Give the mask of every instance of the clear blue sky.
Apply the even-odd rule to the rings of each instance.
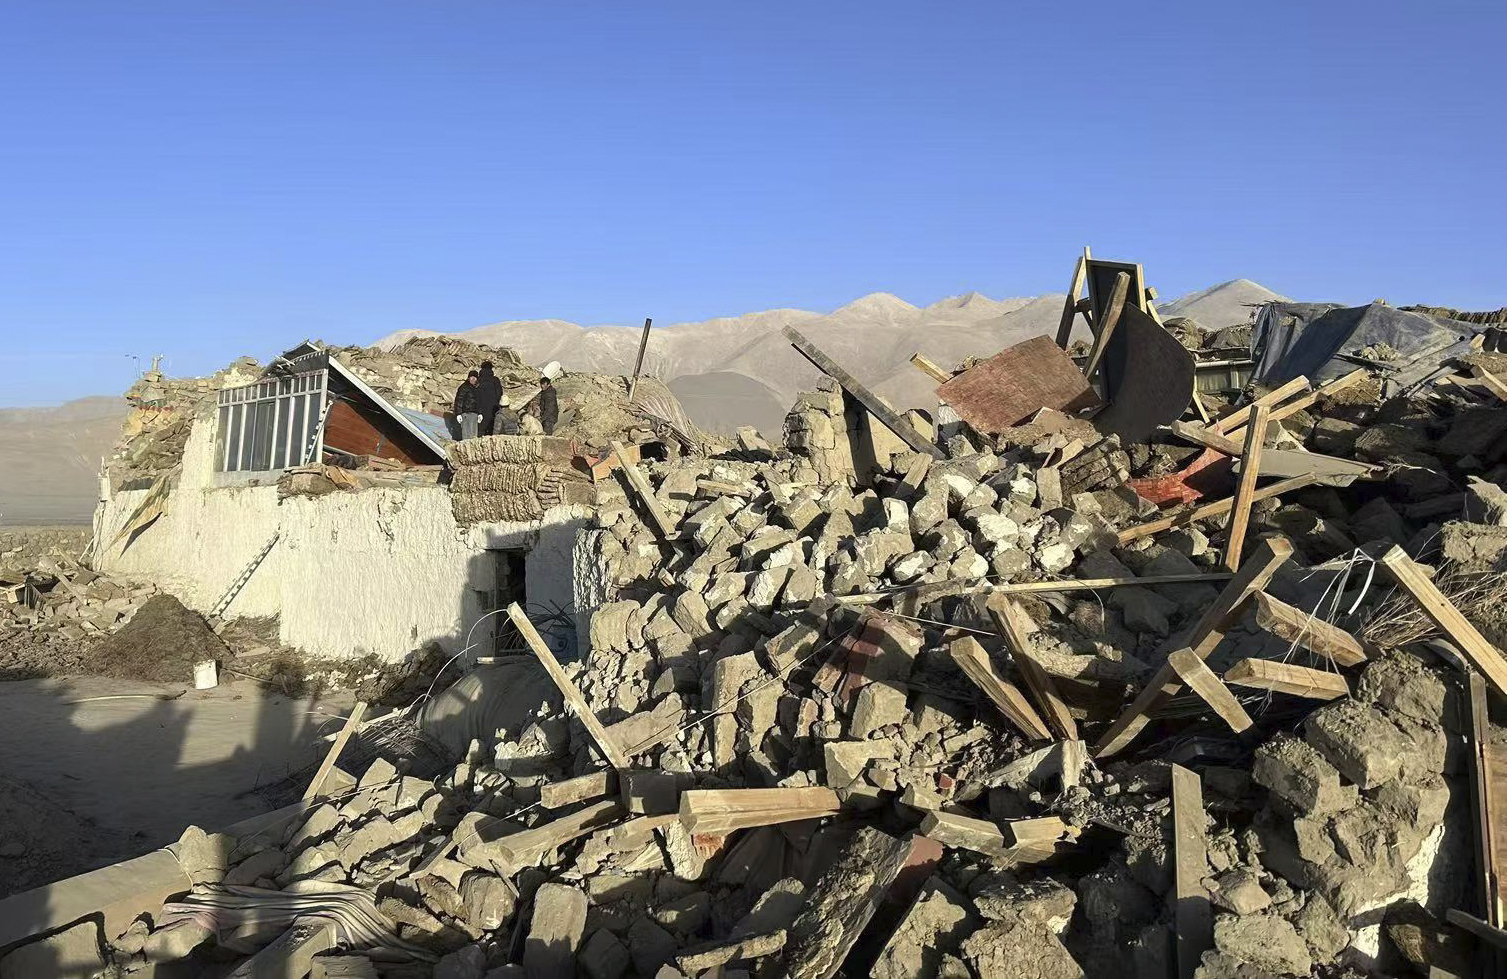
[[[1503,51],[1507,3],[1046,3],[754,3],[204,2],[13,0],[0,11],[0,406],[38,404],[123,389],[133,374],[128,354],[167,353],[169,373],[206,373],[244,352],[263,358],[307,336],[363,344],[397,328],[463,329],[506,318],[558,317],[586,323],[676,322],[782,306],[828,309],[878,289],[921,303],[974,289],[999,297],[1062,290],[1083,243],[1105,257],[1140,259],[1165,298],[1241,275],[1298,298],[1362,302],[1376,297],[1491,309],[1507,302]]]

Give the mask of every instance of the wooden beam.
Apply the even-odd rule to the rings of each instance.
[[[1117,274],[1102,320],[1097,326],[1095,340],[1084,367],[1084,379],[1092,382],[1092,380],[1122,314],[1129,290],[1130,275],[1124,271]]]
[[[1136,539],[1189,524],[1195,521],[1227,513],[1234,507],[1235,497],[1230,497],[1167,517],[1151,521],[1120,531],[1117,535],[1117,542],[1122,545]],[[1316,474],[1307,474],[1286,479],[1256,490],[1251,494],[1250,503],[1256,502],[1323,482],[1326,477]]]
[[[321,763],[302,798],[304,802],[309,802],[318,797],[323,786],[337,762],[340,755],[353,734],[360,728],[362,719],[368,706],[365,701],[357,701],[330,749]]]
[[[1192,393],[1190,401],[1191,406],[1202,423],[1206,425],[1212,423],[1212,417],[1203,402],[1196,387]]]
[[[610,445],[617,457],[630,486],[639,499],[662,540],[669,540],[676,535],[677,528],[664,511],[648,480],[626,453],[625,447],[620,441],[612,440]]]
[[[869,825],[859,829],[831,867],[814,884],[803,908],[789,927],[781,963],[769,973],[791,979],[829,979],[837,973],[914,851],[912,839],[897,839]]]
[[[1289,398],[1309,390],[1311,385],[1307,377],[1299,376],[1249,404],[1217,420],[1213,425],[1214,430],[1219,433],[1229,435],[1248,424],[1252,413],[1257,406],[1270,409]]]
[[[1230,667],[1223,676],[1226,683],[1320,700],[1330,700],[1349,695],[1350,691],[1346,679],[1338,673],[1268,660],[1249,658],[1241,660]]]
[[[836,792],[823,786],[767,789],[693,790],[681,794],[679,820],[686,830],[695,833],[727,833],[735,830],[822,817],[837,813],[842,807]]]
[[[1261,455],[1259,475],[1288,477],[1308,473],[1340,476],[1344,475],[1367,476],[1381,468],[1372,464],[1316,453],[1293,450],[1281,450],[1266,448]],[[1234,458],[1242,457],[1245,451],[1244,444],[1204,426],[1176,420],[1168,427],[1174,435],[1188,442],[1210,448]],[[1274,420],[1268,415],[1268,431]]]
[[[1179,979],[1191,979],[1198,970],[1203,954],[1213,948],[1213,907],[1203,881],[1209,874],[1206,819],[1199,775],[1175,763],[1171,768],[1172,781],[1174,876],[1174,926],[1176,946],[1176,973]]]
[[[996,626],[1004,637],[1022,677],[1043,711],[1046,721],[1058,737],[1072,741],[1078,740],[1076,724],[1067,705],[1062,699],[1052,679],[1030,653],[1025,632],[1018,617],[1023,614],[1005,593],[993,593],[984,604]]]
[[[1182,648],[1169,655],[1168,662],[1181,680],[1193,691],[1239,735],[1252,728],[1253,721],[1230,690],[1191,649]]]
[[[1019,689],[1005,679],[994,666],[988,654],[974,638],[965,636],[953,641],[949,648],[951,655],[968,678],[980,688],[1006,718],[1032,740],[1052,740],[1051,732]]]
[[[939,383],[946,383],[953,375],[917,351],[910,359],[910,363]]]
[[[566,780],[544,784],[540,788],[540,804],[543,808],[552,809],[617,793],[618,776],[616,770],[604,769]]]
[[[1268,408],[1257,404],[1253,409],[1244,445],[1243,456],[1244,461],[1227,529],[1227,537],[1221,563],[1226,570],[1234,571],[1239,568],[1247,530],[1251,505],[1260,471],[1260,462],[1268,421]]]
[[[489,841],[484,844],[487,851],[505,861],[509,869],[515,871],[535,864],[546,853],[573,840],[606,826],[627,815],[627,810],[616,800],[602,800],[563,817]],[[462,846],[462,856],[466,848]]]
[[[945,594],[956,594],[971,587],[982,593],[1011,595],[1072,592],[1126,586],[1149,586],[1183,584],[1215,584],[1229,580],[1233,575],[1227,572],[1155,575],[1141,577],[1129,576],[1030,582],[998,583],[981,580],[972,583],[942,582],[897,588],[886,592],[864,593],[834,597],[836,603],[850,605],[871,605],[910,592]]]
[[[1077,310],[1079,295],[1086,277],[1088,254],[1085,248],[1085,254],[1078,257],[1069,290],[1065,298],[1056,338],[1057,345],[1066,351],[1069,346],[1074,317]]]
[[[1499,400],[1507,401],[1507,384],[1493,374],[1481,365],[1474,365],[1471,369],[1471,376],[1490,391]]]
[[[633,373],[628,390],[627,396],[629,403],[633,400],[645,357],[652,322],[652,318],[646,318],[644,324]]]
[[[1343,666],[1353,666],[1365,661],[1367,657],[1364,647],[1349,633],[1320,618],[1316,613],[1305,612],[1278,600],[1262,591],[1254,596],[1256,604],[1256,620],[1259,627],[1289,642],[1297,644],[1317,655],[1326,657]]]
[[[1403,589],[1411,594],[1423,612],[1460,651],[1464,658],[1489,681],[1499,694],[1507,694],[1507,663],[1500,652],[1472,625],[1408,556],[1401,546],[1393,545],[1379,561]]]
[[[1003,857],[1008,849],[1004,834],[998,825],[994,822],[942,811],[927,811],[918,827],[921,835],[950,847],[970,850],[992,857]]]
[[[1264,589],[1272,577],[1292,555],[1292,545],[1279,537],[1264,540],[1190,631],[1184,644],[1201,659],[1206,659],[1238,618],[1253,594]],[[1175,670],[1170,664],[1163,664],[1130,705],[1110,727],[1095,746],[1095,758],[1106,758],[1123,749],[1145,727],[1151,713],[1182,689]]]
[[[1476,880],[1478,887],[1478,905],[1485,913],[1487,923],[1499,927],[1502,922],[1502,906],[1499,874],[1501,841],[1498,834],[1497,809],[1497,786],[1492,769],[1492,730],[1489,718],[1488,695],[1484,679],[1473,670],[1469,675],[1468,709],[1470,725],[1470,761],[1469,770],[1473,802],[1472,828],[1476,854]]]
[[[630,761],[620,746],[613,741],[580,692],[556,659],[519,605],[515,601],[508,606],[508,616],[560,691],[567,704],[582,722],[609,764],[621,772],[630,768]]]
[[[1364,369],[1359,369],[1326,383],[1302,396],[1272,409],[1269,422],[1276,423],[1311,406],[1320,398],[1334,395],[1354,385],[1367,378],[1370,374]]]
[[[1507,932],[1488,923],[1457,909],[1447,909],[1446,920],[1451,924],[1469,933],[1494,949],[1507,950]]]
[[[918,432],[916,428],[792,327],[786,326],[782,332],[795,349],[820,370],[834,378],[845,391],[914,451],[926,453],[939,460],[947,457],[941,448]]]

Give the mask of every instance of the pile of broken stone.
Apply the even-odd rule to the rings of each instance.
[[[112,633],[129,621],[139,607],[160,590],[154,584],[99,574],[66,555],[47,555],[24,566],[0,566],[0,637],[24,630],[30,638],[43,643],[55,641],[77,642]]]
[[[1190,693],[1170,701],[1131,750],[1091,749],[1087,734],[1114,720],[1234,586],[1218,571],[1225,516],[1138,532],[1166,515],[1130,485],[1165,476],[1199,453],[1169,434],[1129,447],[1059,422],[995,438],[953,433],[940,459],[872,438],[862,459],[846,443],[843,395],[834,386],[801,397],[787,427],[788,450],[646,465],[650,497],[608,482],[576,562],[600,570],[584,660],[566,664],[552,694],[430,781],[381,759],[311,810],[238,838],[191,830],[175,849],[198,893],[231,886],[310,895],[357,887],[393,931],[385,947],[340,949],[307,963],[314,975],[481,976],[972,976],[1167,976],[1198,936],[1183,934],[1179,908],[1204,900],[1214,913],[1188,973],[1207,979],[1453,969],[1470,950],[1441,912],[1473,901],[1462,675],[1438,644],[1362,642],[1341,662],[1304,632],[1276,631],[1253,605],[1220,622],[1207,664],[1216,679],[1238,661],[1265,660],[1330,673],[1339,683],[1301,693],[1244,687],[1238,708],[1254,722],[1237,733],[1224,711]],[[1320,398],[1274,427],[1275,443],[1357,455],[1378,465],[1368,480],[1309,486],[1255,504],[1250,525],[1275,567],[1266,591],[1311,620],[1360,632],[1390,590],[1357,566],[1397,543],[1421,562],[1470,540],[1475,570],[1500,572],[1478,542],[1507,540],[1500,445],[1507,409],[1457,388],[1383,403],[1374,384],[1370,395]],[[247,951],[247,932],[217,944],[201,917],[173,910],[114,939],[113,955],[126,972],[183,956],[227,962]],[[1195,769],[1204,801],[1190,816],[1205,851],[1190,879],[1174,844],[1174,773]],[[1155,579],[1088,590],[1012,587],[1084,579]],[[532,673],[531,658],[487,668]]]

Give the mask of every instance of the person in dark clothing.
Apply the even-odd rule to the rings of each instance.
[[[479,381],[479,373],[473,369],[457,390],[453,406],[455,416],[460,427],[462,440],[469,439],[477,437],[481,417],[478,408],[477,388]]]
[[[496,435],[518,435],[520,422],[518,413],[511,409],[509,398],[505,394],[501,399],[495,417],[494,424],[491,434]]]
[[[545,435],[553,434],[558,418],[558,396],[549,377],[545,376],[541,380],[541,389],[538,397],[540,422]]]
[[[502,386],[499,378],[495,375],[493,362],[488,360],[481,363],[476,389],[477,409],[481,416],[479,431],[484,434],[492,434],[494,421],[502,396]]]

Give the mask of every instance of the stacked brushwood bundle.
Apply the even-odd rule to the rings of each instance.
[[[520,435],[516,436],[490,436],[451,443],[448,449],[448,458],[454,474],[450,485],[453,512],[457,522],[464,525],[487,522],[537,520],[551,506],[567,501],[561,485],[565,483],[584,483],[584,477],[571,465],[577,450],[571,440],[557,437]]]

